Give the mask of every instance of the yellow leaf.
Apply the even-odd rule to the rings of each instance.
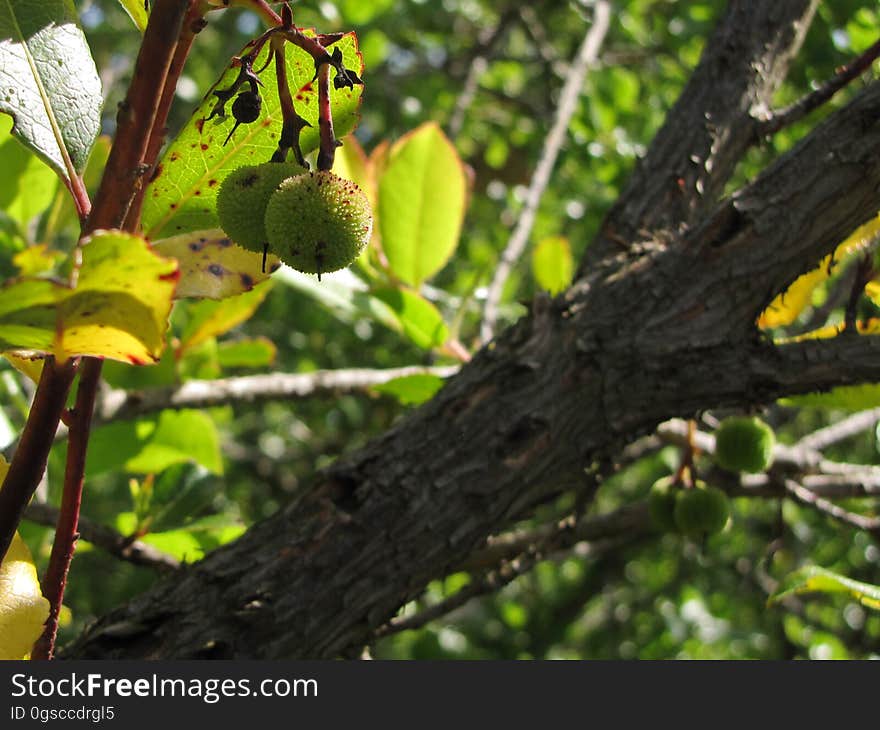
[[[837,247],[833,255],[825,257],[816,268],[798,278],[765,309],[758,319],[758,328],[765,329],[786,326],[792,323],[809,304],[814,290],[833,275],[837,265],[855,253],[867,247],[880,231],[880,214],[857,229]]]
[[[192,232],[155,241],[152,248],[156,253],[177,259],[180,269],[180,277],[175,294],[177,298],[197,298],[220,299],[249,291],[257,284],[269,278],[270,274],[280,266],[280,260],[271,254],[267,257],[266,272],[262,272],[262,256],[233,244],[220,228]]]
[[[16,531],[8,552],[0,565],[0,660],[12,660],[26,658],[33,644],[42,633],[43,625],[49,614],[49,603],[42,595],[32,557],[26,545]],[[0,483],[4,479],[9,466],[0,455]]]

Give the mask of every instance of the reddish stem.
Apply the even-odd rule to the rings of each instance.
[[[5,556],[26,507],[41,480],[61,415],[66,403],[67,394],[76,371],[76,362],[70,359],[59,366],[51,356],[46,358],[36,393],[21,437],[0,492],[0,559]]]
[[[332,169],[335,158],[335,152],[338,145],[334,132],[332,114],[330,101],[329,82],[331,66],[329,63],[322,63],[319,68],[318,76],[319,115],[320,147],[317,158],[317,168],[321,171],[328,171]]]
[[[166,83],[156,110],[155,120],[145,149],[144,160],[151,162],[151,170],[153,170],[167,132],[167,119],[176,91],[176,81],[182,72],[196,35],[203,29],[205,24],[204,15],[208,7],[198,0],[190,0],[188,9],[179,38],[175,46],[174,52],[168,72],[168,79],[173,79],[175,83]],[[123,226],[124,230],[135,231],[139,225],[141,212],[148,179],[145,174],[144,184],[137,186],[134,198],[127,212]]]
[[[78,216],[81,225],[84,223],[91,211],[92,204],[82,178],[80,175],[75,175],[71,178],[65,178],[64,182],[71,194]]]
[[[47,570],[43,580],[44,595],[50,603],[50,612],[42,634],[34,646],[31,657],[36,660],[52,658],[58,625],[58,619],[63,599],[67,577],[78,537],[78,524],[82,493],[87,448],[96,395],[101,373],[101,359],[87,358],[82,365],[75,406],[71,415],[63,495],[52,549]]]
[[[147,156],[150,141],[166,121],[159,113],[168,87],[175,88],[182,63],[173,77],[170,72],[183,28],[183,21],[194,2],[184,3],[177,0],[157,0],[150,17],[135,66],[132,82],[118,115],[118,128],[94,206],[83,228],[83,237],[101,228],[121,227],[145,174],[155,161]],[[83,482],[86,452],[95,397],[103,360],[83,357],[82,368],[83,374],[77,396],[76,410],[71,427],[61,511],[50,561],[42,587],[51,604],[50,619],[34,651],[34,658],[49,658],[53,654],[58,614],[75,545]],[[72,371],[57,408],[37,432],[36,443],[25,450],[24,437],[9,472],[19,464],[21,470],[34,460],[31,451],[43,449],[48,455],[72,378]],[[20,500],[9,535],[9,540],[45,468],[46,457],[28,473],[27,494],[19,488],[16,493]],[[57,390],[41,380],[34,403]],[[0,500],[0,520],[13,518],[13,511],[6,512]],[[24,431],[32,430],[35,411],[33,407]],[[137,220],[128,219],[129,230],[134,230]]]
[[[132,81],[125,99],[120,105],[117,116],[118,132],[111,150],[94,206],[85,227],[84,235],[101,228],[120,228],[145,174],[152,167],[147,161],[147,151],[153,129],[156,122],[178,41],[183,31],[183,23],[191,4],[173,0],[157,0],[151,13],[135,66]]]

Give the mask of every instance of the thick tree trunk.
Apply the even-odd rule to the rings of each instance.
[[[252,527],[242,538],[181,570],[91,627],[65,655],[88,658],[249,657],[333,657],[355,653],[403,604],[420,594],[427,583],[459,565],[491,535],[563,489],[589,489],[590,479],[629,442],[671,416],[690,416],[700,409],[760,403],[781,395],[880,378],[880,339],[851,336],[775,347],[759,338],[753,320],[774,295],[880,208],[880,83],[874,83],[751,184],[726,201],[715,200],[758,129],[755,108],[768,105],[816,7],[811,0],[766,1],[733,2],[693,79],[600,235],[601,256],[592,256],[574,286],[562,298],[536,300],[529,315],[481,351],[438,395],[382,437],[317,476],[313,487],[275,516]],[[693,154],[700,155],[699,173],[669,187],[665,171],[694,170]],[[625,232],[624,247],[614,254],[610,230]],[[705,124],[705,109],[712,109],[712,124]]]

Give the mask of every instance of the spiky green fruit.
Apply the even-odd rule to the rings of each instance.
[[[676,497],[674,513],[674,522],[679,532],[686,536],[697,539],[719,532],[725,525],[729,517],[729,504],[727,496],[724,492],[714,487],[707,486],[702,482],[698,482],[694,488],[680,490]]]
[[[295,175],[302,173],[302,168],[297,164],[285,162],[269,162],[261,164],[245,166],[238,168],[227,176],[221,184],[217,196],[217,213],[222,229],[236,244],[261,254],[267,241],[265,226],[265,211],[271,195],[276,191],[282,181]]]
[[[665,532],[675,532],[677,528],[674,517],[677,494],[679,490],[673,476],[666,476],[653,483],[648,495],[648,507],[650,516],[653,523],[657,528]]]
[[[765,471],[772,463],[772,454],[775,443],[775,435],[771,427],[757,417],[738,416],[724,419],[716,431],[715,460],[719,466],[730,471],[755,473]]]
[[[329,172],[309,172],[284,181],[272,195],[266,208],[265,226],[271,251],[287,264],[296,270],[319,275],[342,269],[354,261],[369,240],[372,228],[372,214],[368,198],[356,184]]]

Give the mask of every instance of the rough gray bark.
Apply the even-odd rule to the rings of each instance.
[[[745,189],[718,205],[690,202],[678,207],[666,194],[655,196],[648,209],[625,196],[617,207],[636,231],[646,219],[665,229],[621,254],[594,260],[567,294],[555,300],[536,300],[530,314],[487,346],[433,399],[379,439],[315,477],[313,487],[273,517],[252,527],[242,538],[186,568],[97,622],[66,653],[84,658],[287,657],[332,657],[354,653],[406,602],[417,596],[428,582],[460,564],[491,535],[559,491],[588,483],[590,470],[612,458],[629,442],[671,416],[690,416],[700,409],[761,403],[781,395],[880,378],[880,338],[850,336],[776,347],[758,337],[753,320],[769,299],[880,208],[880,83],[875,82]],[[684,92],[680,118],[699,118],[705,106],[715,109],[732,84],[748,87],[732,101],[737,111],[716,116],[717,163],[704,170],[703,190],[719,191],[733,169],[721,147],[738,159],[746,148],[751,100],[766,96],[779,82],[816,3],[792,2],[734,2],[716,38],[750,37],[737,48],[753,57],[732,62],[727,44],[710,44],[702,61],[704,93]],[[690,128],[660,135],[648,157],[675,166],[674,155],[689,157]],[[656,171],[642,165],[629,191],[649,190]],[[744,11],[753,24],[738,29]]]

